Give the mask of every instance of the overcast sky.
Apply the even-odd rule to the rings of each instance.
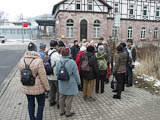
[[[58,2],[62,0],[0,0],[0,10],[5,12],[8,18],[11,20],[15,19],[15,18],[21,14],[23,14],[24,19],[25,18],[37,16],[39,15],[48,13],[51,14],[54,4],[58,3]]]

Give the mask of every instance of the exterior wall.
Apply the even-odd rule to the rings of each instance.
[[[112,11],[111,11],[109,16],[108,14],[108,17],[112,17],[113,19],[114,15],[114,6],[116,2],[118,5],[118,9],[119,13],[121,16],[121,18],[127,19],[131,18],[130,19],[147,20],[160,20],[160,16],[157,17],[156,14],[156,8],[160,8],[160,1],[158,0],[105,0],[107,4],[108,4],[113,7]],[[130,17],[129,13],[130,7],[130,5],[133,5],[134,7],[134,16],[132,17]],[[144,6],[147,6],[147,15],[145,18],[143,15],[143,10]]]
[[[59,20],[60,21],[56,22],[56,33],[58,38],[61,38],[62,35],[64,35],[66,41],[70,41],[71,42],[76,39],[79,41],[80,41],[80,23],[82,19],[83,21],[83,19],[87,20],[88,24],[87,36],[88,36],[87,40],[89,41],[93,40],[97,40],[100,38],[94,38],[93,33],[93,24],[95,20],[99,20],[101,22],[100,26],[100,30],[101,36],[105,38],[106,40],[108,37],[107,29],[108,31],[107,25],[108,21],[107,23],[107,14],[99,13],[95,13],[79,12],[59,12],[59,14],[57,16]],[[72,38],[66,38],[66,22],[68,19],[72,19],[74,22],[74,37]]]
[[[133,37],[132,37],[135,42],[145,41],[148,42],[154,41],[153,34],[154,36],[154,30],[157,26],[158,30],[158,39],[156,40],[160,40],[160,22],[144,21],[127,20],[126,20],[121,20],[120,28],[118,28],[118,38],[119,42],[124,41],[126,41],[128,38],[128,27],[130,27],[130,25],[133,29]],[[112,28],[114,24],[114,20],[112,19],[108,19],[108,23],[109,23],[107,27],[109,31],[107,33],[111,35],[112,35]],[[141,31],[142,27],[145,27],[146,29],[146,39],[142,40],[141,37]],[[151,30],[152,32],[149,31]]]

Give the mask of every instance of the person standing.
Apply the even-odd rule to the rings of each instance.
[[[42,43],[40,43],[40,49],[38,53],[39,53],[43,61],[45,61],[46,55],[46,51],[45,53],[46,49],[46,44]]]
[[[74,42],[74,46],[71,47],[71,50],[72,58],[75,60],[80,49],[79,45],[78,44],[78,40],[75,40]]]
[[[71,59],[70,55],[71,53],[69,48],[62,48],[61,53],[62,57],[59,59],[61,60],[56,62],[56,66],[57,76],[59,73],[60,69],[62,65],[62,63],[63,63],[65,67],[67,72],[68,72],[69,78],[67,81],[59,80],[58,81],[59,90],[60,96],[59,100],[60,110],[60,116],[66,115],[66,117],[69,117],[74,115],[76,113],[72,112],[71,112],[73,97],[78,94],[78,85],[82,84],[80,83],[80,79],[77,66],[74,60],[72,59]],[[66,106],[66,110],[65,108]]]
[[[95,49],[94,47],[90,45],[90,46],[87,47],[87,52],[82,56],[81,65],[81,69],[83,80],[83,97],[85,101],[89,101],[91,102],[96,100],[96,99],[92,97],[92,93],[94,89],[95,80],[97,76],[98,72],[97,70],[98,67],[95,60],[94,58],[93,60],[94,56]],[[88,67],[90,69],[85,69]],[[85,66],[82,65],[84,64]],[[86,63],[88,64],[85,64]]]
[[[104,46],[102,45],[101,44],[98,48],[98,52],[96,53],[95,54],[96,59],[98,66],[99,75],[96,80],[96,93],[99,93],[99,86],[101,88],[100,91],[102,93],[104,93],[104,83],[106,79],[107,71],[109,64],[109,57],[106,55]]]
[[[45,92],[48,92],[50,89],[46,74],[43,62],[39,55],[37,51],[37,48],[35,44],[31,42],[28,45],[28,49],[25,53],[24,57],[20,60],[19,67],[20,72],[21,71],[25,68],[25,64],[29,65],[29,69],[30,68],[35,79],[35,84],[32,86],[27,86],[22,84],[22,90],[24,94],[26,94],[27,99],[28,103],[28,108],[30,119],[31,120],[42,120],[43,116],[43,112],[45,104]],[[36,99],[38,103],[38,107],[37,114],[35,117],[35,99]]]
[[[127,66],[127,80],[128,82],[127,87],[129,87],[133,86],[133,69],[135,68],[136,54],[136,50],[133,44],[133,39],[128,39],[126,42],[127,46],[127,50],[129,54],[129,58],[131,59],[131,63]]]
[[[113,74],[115,77],[117,81],[116,91],[114,91],[118,93],[115,95],[113,95],[113,98],[116,99],[121,99],[121,93],[124,88],[123,89],[125,80],[126,66],[127,58],[127,54],[124,50],[122,45],[118,45],[116,49],[117,49],[117,53],[115,55],[115,65],[113,69]]]
[[[81,69],[80,70],[82,56],[84,55],[86,51],[86,47],[84,46],[83,45],[80,49],[80,52],[78,53],[75,61],[77,65],[80,76],[81,82],[81,86],[79,86],[79,90],[82,91],[83,87],[83,81]]]
[[[56,64],[56,61],[60,60],[60,54],[58,52],[58,42],[53,40],[51,40],[50,43],[50,50],[48,52],[48,56],[50,56],[51,60],[51,65],[53,68],[53,73],[55,73],[47,76],[48,78],[49,84],[51,88],[50,92],[49,93],[49,104],[50,106],[54,106],[56,104],[56,100],[57,86],[57,81],[56,70],[56,66],[55,68]]]

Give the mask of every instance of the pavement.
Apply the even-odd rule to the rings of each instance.
[[[139,89],[134,87],[126,88],[125,92],[122,93],[122,99],[120,100],[116,100],[112,98],[113,94],[109,84],[105,86],[105,93],[101,94],[97,94],[95,93],[92,95],[96,98],[96,102],[85,102],[82,97],[82,92],[81,92],[76,96],[74,98],[72,106],[72,110],[76,113],[73,117],[69,118],[59,116],[59,110],[56,106],[52,107],[49,106],[48,99],[46,99],[46,100],[43,119],[46,120],[159,120],[160,118],[160,113],[159,115],[160,107],[160,97],[158,96],[152,95],[148,92],[142,89]],[[9,82],[0,93],[0,120],[29,120],[26,97],[21,91],[20,84],[21,86],[20,79],[20,75],[17,69],[18,68],[15,68],[13,73],[10,78]]]

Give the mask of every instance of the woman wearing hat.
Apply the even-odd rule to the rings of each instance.
[[[117,87],[115,92],[118,94],[114,95],[113,94],[113,98],[117,99],[121,99],[121,92],[124,88],[125,77],[126,69],[127,58],[127,54],[124,50],[123,46],[121,45],[120,45],[116,48],[117,50],[117,52],[115,56],[115,65],[113,70],[113,74],[115,77],[117,81]]]
[[[28,65],[32,72],[32,74],[35,78],[35,84],[32,86],[28,86],[22,85],[22,90],[24,94],[26,94],[28,102],[28,108],[30,119],[31,120],[42,120],[43,116],[43,111],[45,104],[45,94],[46,90],[48,92],[50,89],[46,74],[43,62],[38,53],[37,52],[37,48],[35,44],[31,42],[28,46],[28,50],[26,52],[24,56],[21,60],[19,66],[20,71],[25,68],[25,62]],[[37,100],[38,104],[37,116],[35,116],[35,99]]]
[[[66,115],[66,117],[69,117],[74,115],[76,113],[72,112],[71,113],[71,109],[73,98],[73,96],[78,94],[78,85],[80,85],[80,79],[78,69],[76,64],[74,60],[70,58],[70,55],[71,53],[69,48],[62,48],[61,53],[62,57],[59,59],[61,60],[56,62],[56,66],[57,76],[61,66],[61,62],[65,63],[65,67],[69,75],[69,80],[67,81],[58,80],[58,85],[60,96],[59,100],[60,110],[60,116]],[[66,106],[66,110],[65,108]]]

